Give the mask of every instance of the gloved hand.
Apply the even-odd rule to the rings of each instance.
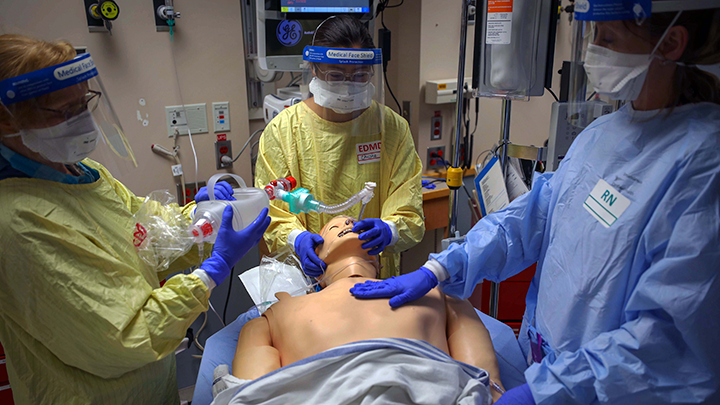
[[[420,298],[424,296],[439,283],[437,278],[431,271],[424,267],[420,267],[420,269],[411,273],[380,281],[367,281],[363,283],[356,283],[350,290],[351,294],[359,298],[386,298],[391,297],[389,302],[390,306],[394,308],[402,306],[406,303]]]
[[[221,284],[230,274],[232,267],[254,246],[259,242],[271,221],[270,217],[268,217],[268,208],[264,209],[253,222],[241,231],[234,231],[232,224],[233,212],[232,207],[226,206],[223,212],[223,216],[211,257],[204,261],[200,267],[203,270],[210,276],[217,285]]]
[[[509,390],[505,392],[495,404],[496,405],[536,405],[530,389],[527,383]]]
[[[326,264],[316,255],[315,248],[319,245],[324,243],[324,239],[319,235],[308,231],[304,231],[297,236],[295,240],[295,251],[299,258],[305,274],[310,277],[319,277],[325,272]]]
[[[223,181],[219,181],[214,185],[215,199],[218,200],[236,200],[233,196],[233,190],[229,183]],[[195,195],[195,199],[196,203],[209,200],[209,195],[206,187],[201,187]]]
[[[360,239],[368,242],[363,243],[361,247],[366,250],[369,249],[368,254],[372,255],[376,255],[383,251],[387,245],[389,245],[392,240],[392,232],[388,224],[377,218],[368,218],[355,223],[351,232],[360,233],[359,238]]]

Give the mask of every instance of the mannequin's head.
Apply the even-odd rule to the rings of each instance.
[[[325,287],[335,281],[344,278],[354,277],[377,278],[380,266],[377,255],[373,256],[369,255],[367,251],[361,247],[363,241],[359,240],[357,233],[351,232],[356,220],[352,217],[341,215],[329,221],[323,228],[320,233],[325,242],[316,248],[316,252],[319,258],[327,264],[326,271],[322,279]]]

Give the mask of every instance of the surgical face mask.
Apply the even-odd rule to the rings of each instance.
[[[632,54],[616,52],[604,47],[590,44],[587,49],[584,67],[589,80],[598,94],[606,96],[614,100],[622,100],[633,101],[638,98],[643,88],[650,64],[655,57],[665,59],[661,56],[654,55],[671,28],[675,23],[682,12],[678,12],[656,44],[650,54]]]
[[[67,164],[74,164],[89,156],[95,149],[101,132],[94,120],[89,110],[77,115],[62,123],[48,128],[24,129],[18,133],[10,136],[20,136],[24,145],[34,152],[38,153],[51,162]]]
[[[584,66],[588,79],[597,93],[615,100],[626,100],[631,101],[637,99],[640,94],[644,84],[650,64],[653,59],[652,54],[629,54],[617,52],[597,45],[590,44],[587,49],[586,60]]]
[[[315,103],[322,107],[329,108],[339,114],[346,114],[365,109],[371,106],[373,97],[375,93],[375,86],[371,83],[363,84],[351,82],[347,82],[331,84],[316,77],[312,79],[308,89],[313,93]]]

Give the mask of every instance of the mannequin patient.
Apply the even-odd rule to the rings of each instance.
[[[349,289],[356,283],[376,279],[379,269],[377,256],[370,256],[363,248],[357,234],[352,232],[354,218],[339,216],[331,220],[320,233],[325,242],[316,249],[317,254],[327,265],[326,273],[318,280],[324,289],[317,293],[295,297],[285,293],[276,294],[279,300],[260,317],[250,321],[242,327],[232,368],[233,375],[243,380],[253,380],[279,368],[347,343],[377,338],[402,338],[422,340],[431,344],[457,360],[486,370],[491,380],[500,384],[498,365],[488,331],[469,302],[448,297],[436,288],[424,297],[393,310],[388,304],[388,299],[360,300],[350,294]],[[500,396],[493,391],[493,401]]]

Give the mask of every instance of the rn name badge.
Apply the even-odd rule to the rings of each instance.
[[[622,195],[605,181],[600,179],[583,204],[585,209],[599,222],[605,227],[608,228],[614,224],[617,219],[621,216],[631,203],[629,199]]]

